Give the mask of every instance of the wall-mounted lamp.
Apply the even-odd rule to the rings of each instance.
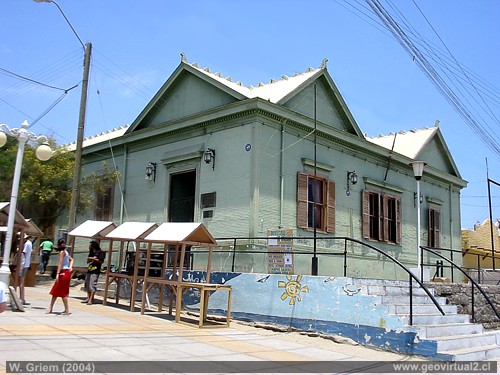
[[[414,207],[416,207],[417,198],[417,194],[415,191],[414,193]],[[423,201],[424,199],[422,194],[420,194],[419,204],[420,202],[420,204],[424,202]]]
[[[157,164],[153,162],[149,162],[147,166],[146,165],[145,179],[149,181],[153,181],[154,183],[156,176],[156,166]]]
[[[354,185],[357,184],[358,180],[358,177],[355,171],[348,171],[347,174],[347,184],[346,195],[349,196],[350,196],[350,185]]]
[[[204,154],[204,160],[206,164],[211,164],[212,162],[212,168],[214,171],[215,165],[215,150],[208,147]]]

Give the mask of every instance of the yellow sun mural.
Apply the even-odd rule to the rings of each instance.
[[[286,298],[290,298],[289,304],[294,305],[296,300],[301,301],[300,293],[305,292],[305,293],[309,292],[308,286],[302,287],[300,283],[302,276],[298,275],[294,281],[290,275],[285,275],[289,282],[279,281],[278,284],[278,288],[285,288],[285,292],[281,296],[281,300],[285,300]]]

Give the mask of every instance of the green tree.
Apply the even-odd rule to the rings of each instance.
[[[20,181],[17,208],[25,218],[31,218],[46,235],[52,234],[54,226],[60,217],[62,221],[67,220],[66,212],[69,208],[72,191],[71,187],[74,168],[74,152],[68,152],[63,148],[56,146],[54,140],[50,140],[51,148],[56,150],[50,160],[43,162],[37,159],[35,153],[36,145],[26,144]],[[118,178],[118,173],[110,170],[104,165],[103,173],[87,175],[83,178],[80,187],[80,197],[77,210],[81,214],[86,212],[93,207],[94,201],[93,197],[96,191],[105,184],[114,184]],[[7,143],[0,151],[0,182],[0,201],[10,202],[12,182],[17,152],[17,141],[9,139]]]

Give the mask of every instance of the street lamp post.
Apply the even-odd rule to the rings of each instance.
[[[72,191],[68,219],[68,232],[72,229],[76,221],[76,214],[80,191],[80,183],[83,148],[84,131],[86,112],[86,108],[89,76],[91,56],[92,44],[89,42],[84,44],[76,31],[57,2],[53,0],[34,0],[35,2],[40,3],[44,2],[49,3],[53,3],[58,9],[77,38],[84,49],[84,69],[83,74],[79,116],[75,155],[75,162],[72,186]]]
[[[10,129],[6,124],[0,124],[0,147],[4,146],[7,140],[7,134],[18,139],[18,148],[14,173],[12,187],[9,209],[7,230],[4,247],[3,261],[0,270],[0,287],[5,291],[5,295],[9,296],[8,289],[10,272],[9,263],[16,213],[17,200],[20,180],[24,153],[25,145],[27,141],[36,141],[42,144],[36,149],[36,155],[40,160],[45,161],[49,160],[52,155],[52,151],[48,143],[48,138],[42,135],[38,136],[28,131],[29,123],[24,121],[21,128]]]
[[[416,184],[417,192],[416,190],[417,213],[417,269],[420,273],[421,279],[423,278],[423,271],[421,263],[421,232],[421,211],[420,204],[421,206],[420,197],[420,181],[422,177],[424,167],[426,163],[422,161],[415,161],[409,164],[412,165],[414,174],[416,180]]]

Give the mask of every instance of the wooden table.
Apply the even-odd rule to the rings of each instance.
[[[232,288],[230,285],[206,283],[194,283],[180,282],[177,286],[176,311],[176,315],[175,322],[196,326],[200,328],[222,328],[229,327],[230,323],[231,303],[231,298]],[[228,304],[225,324],[216,324],[207,322],[207,312],[210,293],[217,291],[226,291],[228,294]],[[197,324],[181,319],[182,300],[183,290],[187,290],[193,288],[200,290],[200,303],[199,320]]]

